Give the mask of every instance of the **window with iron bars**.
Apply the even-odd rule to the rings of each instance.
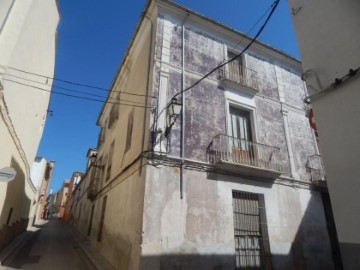
[[[243,192],[233,191],[233,207],[234,229],[235,247],[236,265],[236,269],[261,269],[265,270],[272,269],[271,262],[271,257],[269,241],[267,229],[265,205],[263,195]]]

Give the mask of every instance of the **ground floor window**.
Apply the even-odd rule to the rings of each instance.
[[[233,191],[233,211],[234,225],[235,245],[236,265],[236,269],[262,269],[266,270],[271,269],[271,256],[268,236],[266,219],[265,204],[263,195],[243,192]]]

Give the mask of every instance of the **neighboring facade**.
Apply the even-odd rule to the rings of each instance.
[[[70,218],[69,222],[73,224],[76,228],[85,234],[89,236],[92,230],[94,223],[94,205],[92,201],[96,196],[96,194],[100,185],[100,180],[102,176],[103,166],[95,164],[96,159],[97,155],[97,148],[90,148],[87,153],[87,158],[86,173],[82,175],[80,182],[76,185],[74,190],[72,194],[71,203],[71,207]],[[95,186],[96,183],[99,186]]]
[[[194,83],[210,70],[240,51],[250,42],[250,38],[210,19],[167,1],[149,1],[112,86],[108,99],[99,116],[98,123],[102,128],[99,137],[97,156],[76,189],[77,209],[74,208],[73,223],[116,269],[330,269],[334,269],[332,236],[328,228],[331,224],[331,213],[325,213],[324,205],[328,204],[326,185],[321,173],[312,174],[314,169],[320,173],[322,168],[311,164],[314,155],[318,154],[316,140],[309,126],[303,99],[308,94],[300,73],[300,61],[259,42],[255,42],[242,58],[217,71],[178,99],[182,105],[181,116],[169,115],[167,107],[176,93]]]
[[[4,246],[17,234],[26,229],[30,211],[36,191],[30,179],[30,169],[34,160],[43,131],[49,102],[50,93],[35,89],[30,86],[35,86],[46,91],[51,91],[52,81],[29,73],[42,74],[51,78],[54,74],[56,43],[56,30],[59,20],[59,15],[56,0],[45,1],[37,0],[20,1],[16,0],[1,0],[0,5],[0,142],[1,147],[0,162],[0,169],[8,167],[15,169],[16,173],[15,179],[7,183],[0,181],[0,248]]]
[[[54,213],[56,213],[55,208],[56,194],[57,193],[53,194],[52,191],[47,198],[46,208],[48,212],[49,210],[49,219],[54,217]]]
[[[67,199],[69,190],[70,180],[64,180],[63,184],[59,191],[57,193],[54,205],[55,213],[57,213],[59,218],[64,218],[65,207],[65,203]]]
[[[31,216],[31,224],[36,224],[39,220],[43,219],[47,219],[48,215],[46,210],[47,196],[55,163],[54,161],[48,161],[42,157],[36,157],[31,169],[31,179],[37,191],[36,192],[34,202],[36,202],[32,205]]]
[[[303,77],[308,87],[311,105],[314,111],[317,129],[321,140],[320,144],[325,164],[329,191],[333,210],[344,269],[360,269],[360,217],[359,213],[360,199],[360,183],[359,179],[360,171],[359,161],[360,151],[360,143],[359,139],[360,129],[360,108],[359,104],[360,96],[360,36],[358,32],[360,24],[360,2],[351,0],[341,1],[298,1],[290,0],[289,5],[302,59]]]
[[[65,221],[68,221],[70,217],[71,210],[73,202],[73,196],[74,190],[78,184],[80,182],[83,175],[83,173],[79,172],[74,172],[71,177],[68,190],[68,194],[65,202],[65,206],[64,213],[63,217]]]

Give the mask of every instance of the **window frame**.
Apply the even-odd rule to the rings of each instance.
[[[258,137],[257,130],[258,132],[257,119],[257,114],[254,99],[250,99],[245,95],[241,95],[238,93],[234,93],[230,91],[226,91],[225,94],[226,121],[225,126],[225,134],[229,136],[231,133],[229,132],[231,127],[231,122],[230,107],[244,111],[250,112],[249,113],[252,140],[253,142],[257,142]]]
[[[108,160],[106,170],[105,182],[109,181],[109,180],[111,176],[111,172],[112,166],[113,156],[115,144],[115,140],[113,140],[110,146],[109,151]]]
[[[237,265],[238,256],[242,256],[236,254],[236,249],[242,249],[237,246],[237,238],[251,239],[251,235],[252,236],[255,236],[254,232],[256,232],[256,227],[258,227],[258,233],[260,234],[258,238],[259,250],[259,254],[261,265],[255,267],[260,267],[265,270],[272,270],[272,257],[270,241],[269,236],[266,210],[265,195],[260,193],[251,192],[239,190],[232,190],[232,201],[233,221],[234,241],[235,261],[236,269],[248,269],[249,266],[245,266]],[[236,231],[241,231],[246,232],[249,228],[240,228],[235,225],[235,221],[250,219],[258,216],[257,226],[251,226],[247,234],[245,233],[243,237],[236,235]],[[235,206],[234,203],[236,199],[240,199],[249,200],[249,202],[245,203],[248,208],[246,209],[239,209],[241,202]],[[250,213],[246,213],[246,210],[251,212],[252,208],[250,200],[254,200],[256,198],[258,209],[258,213]],[[236,219],[236,210],[241,210],[237,214],[242,215],[245,217],[238,219]],[[245,251],[249,248],[245,246]],[[250,256],[255,256],[253,255],[247,255]],[[246,237],[250,236],[249,238]]]
[[[230,59],[228,54],[231,53],[237,55],[244,49],[242,48],[234,49],[229,46],[225,45],[224,48],[224,53],[226,61],[229,61]],[[244,68],[242,76],[246,77],[247,76],[246,72],[247,64],[247,58],[245,53],[244,52],[241,56],[241,66]],[[225,65],[225,71],[228,75],[230,71],[229,69],[229,65]]]
[[[129,114],[128,118],[126,138],[125,145],[125,151],[123,152],[127,153],[131,148],[132,142],[133,131],[134,123],[134,110],[132,109]]]

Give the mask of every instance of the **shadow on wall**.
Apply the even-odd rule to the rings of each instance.
[[[271,262],[272,266],[266,267],[262,264],[255,266],[242,268],[236,266],[235,249],[233,254],[212,254],[202,255],[201,251],[197,250],[194,243],[191,248],[183,248],[182,255],[177,251],[173,254],[166,254],[159,256],[146,256],[142,257],[141,270],[151,269],[182,270],[223,270],[246,269],[297,270],[339,270],[343,269],[339,255],[339,250],[337,245],[336,236],[331,228],[332,224],[331,209],[326,209],[327,213],[323,214],[323,205],[328,206],[320,192],[312,192],[311,198],[308,205],[294,239],[289,248],[284,248],[284,246],[288,246],[287,243],[271,242],[272,255],[271,256]],[[275,250],[281,250],[277,255]],[[329,224],[325,225],[325,219]],[[284,227],[284,231],[288,228]]]
[[[28,218],[31,204],[31,200],[27,196],[25,190],[25,186],[26,182],[25,175],[23,171],[14,157],[12,157],[11,162],[11,167],[15,168],[16,174],[15,179],[9,182],[7,186],[6,195],[3,208],[2,214],[0,218],[0,224],[4,224],[2,228],[0,228],[0,249],[6,246],[13,238],[26,230],[28,223]]]

